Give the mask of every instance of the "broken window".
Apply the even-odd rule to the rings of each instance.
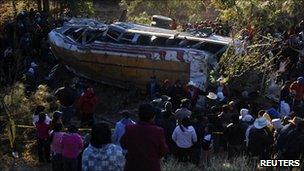
[[[131,44],[135,34],[133,33],[124,33],[119,42],[124,43],[126,43]]]
[[[183,39],[171,37],[167,39],[165,43],[165,46],[172,47],[174,47],[178,46],[178,45],[182,40]]]
[[[166,40],[169,38],[165,37],[162,37],[152,36],[151,41],[151,45],[156,46],[165,46],[166,42]]]
[[[119,37],[121,33],[117,31],[112,29],[108,29],[107,33],[107,37],[106,35],[107,39],[105,40],[112,42],[117,42]]]
[[[97,29],[99,30],[87,30],[86,33],[86,43],[91,43],[98,39],[100,36],[103,36],[104,30],[103,30]]]
[[[178,45],[180,47],[190,47],[200,42],[195,40],[193,40],[185,39],[181,41]]]
[[[84,31],[84,29],[82,28],[72,28],[68,30],[64,33],[64,34],[71,39],[79,43],[82,43],[82,35]]]
[[[208,42],[201,42],[199,43],[194,45],[190,48],[201,50],[207,51],[213,54],[216,54],[224,49],[225,45],[220,44],[216,43]]]
[[[137,43],[138,45],[142,45],[149,46],[151,42],[151,37],[153,36],[147,35],[140,35],[138,38]]]

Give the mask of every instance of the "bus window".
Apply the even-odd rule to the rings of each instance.
[[[135,34],[133,33],[124,33],[119,42],[124,43],[131,44]]]

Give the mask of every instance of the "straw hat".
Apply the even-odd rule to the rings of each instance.
[[[262,117],[258,118],[254,121],[254,127],[258,129],[261,129],[269,125],[270,123],[266,118]]]
[[[301,121],[302,123],[303,119],[299,117],[295,116],[297,117],[295,117],[291,120],[289,120],[289,122],[295,125],[298,125]]]
[[[211,92],[210,91],[206,97],[210,99],[215,100],[217,99],[217,95],[215,93]]]

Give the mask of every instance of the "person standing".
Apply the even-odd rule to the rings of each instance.
[[[74,125],[70,125],[68,129],[68,133],[64,134],[62,137],[61,146],[62,150],[63,166],[63,170],[66,171],[77,171],[78,165],[78,157],[81,152],[83,148],[83,141],[81,136],[77,133],[77,129]]]
[[[181,100],[181,108],[177,109],[175,113],[177,120],[180,121],[191,116],[192,114],[192,113],[189,109],[191,106],[191,101],[188,99],[185,99]]]
[[[64,86],[65,87],[61,87],[55,91],[55,95],[59,101],[61,106],[61,110],[63,114],[62,117],[64,126],[65,125],[69,124],[70,121],[73,116],[74,116],[75,110],[73,106],[77,97],[77,91],[72,88],[71,88],[69,83],[65,81]]]
[[[53,125],[53,129],[50,135],[51,148],[52,164],[52,170],[55,171],[60,171],[63,169],[62,160],[62,153],[61,144],[62,138],[64,134],[64,132],[62,132],[62,124],[60,123],[56,123],[54,124]]]
[[[153,122],[155,115],[155,111],[154,107],[150,104],[143,104],[139,106],[139,122],[133,125],[127,125],[125,134],[121,137],[121,144],[122,148],[128,151],[126,155],[126,160],[125,171],[143,170],[146,171],[160,171],[160,160],[167,152],[168,154],[168,149],[165,138],[164,131],[163,129],[153,124]]]
[[[98,98],[95,94],[93,88],[88,88],[84,94],[80,96],[79,101],[79,106],[81,114],[81,118],[82,124],[87,123],[90,125],[94,124],[93,123],[93,115],[95,111],[97,105],[98,99]]]
[[[125,161],[121,147],[111,143],[111,132],[110,128],[108,124],[104,122],[100,122],[93,125],[91,133],[91,137],[90,144],[84,151],[82,155],[82,171],[122,171],[124,166]]]
[[[261,117],[256,119],[253,125],[253,128],[250,130],[249,135],[248,150],[250,155],[253,156],[257,157],[260,159],[270,159],[270,149],[274,142],[272,133],[269,130],[267,126],[271,123],[266,119],[267,118]]]
[[[46,123],[45,122],[46,118],[46,114],[44,113],[40,113],[39,115],[39,119],[35,124],[37,132],[37,138],[38,150],[39,162],[42,162],[47,161],[45,162],[50,162],[50,152],[49,135],[49,130],[50,126]]]
[[[131,113],[129,111],[125,110],[126,111],[122,111],[121,114],[124,117],[119,121],[117,122],[115,128],[113,136],[113,143],[117,145],[120,145],[120,140],[123,135],[125,132],[125,127],[128,125],[132,125],[136,123],[130,118]]]
[[[232,158],[237,156],[240,155],[243,149],[245,140],[245,134],[247,127],[247,125],[246,125],[240,121],[238,115],[232,115],[231,119],[232,123],[228,124],[224,132],[224,136],[227,142],[228,152],[228,159],[232,159]]]
[[[172,137],[173,140],[176,144],[178,149],[177,150],[178,155],[177,157],[180,162],[187,162],[191,161],[192,151],[193,144],[197,142],[197,136],[195,130],[191,125],[190,120],[189,118],[184,118],[181,122],[175,129],[173,132]]]

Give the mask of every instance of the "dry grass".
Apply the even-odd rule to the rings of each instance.
[[[250,170],[255,170],[253,166],[249,164],[246,157],[244,156],[238,157],[231,161],[228,161],[226,156],[221,154],[218,154],[211,156],[209,165],[205,164],[207,163],[202,163],[198,166],[195,165],[191,163],[180,163],[177,161],[171,158],[167,161],[162,163],[162,170],[167,171],[198,171],[202,170],[207,171],[236,171],[241,170],[239,171]]]

